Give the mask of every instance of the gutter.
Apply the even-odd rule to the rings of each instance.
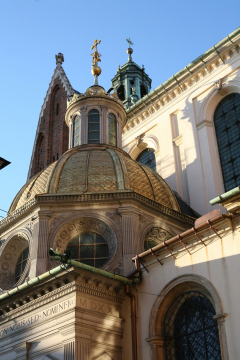
[[[130,298],[131,304],[131,321],[132,339],[132,358],[133,360],[137,360],[138,359],[137,350],[137,326],[136,319],[137,321],[136,308],[136,300],[134,294],[131,292],[130,287],[130,286],[126,284],[124,287],[125,292],[128,297]]]
[[[67,260],[63,266],[63,264],[48,271],[14,288],[0,296],[0,302],[22,291],[40,283],[48,279],[57,275],[68,268],[73,267],[78,268],[109,278],[113,280],[117,280],[125,285],[135,284],[141,281],[137,278],[129,279],[126,277],[114,274],[79,262],[72,260]],[[54,260],[62,261],[62,256],[54,256]]]
[[[215,198],[209,201],[211,205],[213,205],[220,204],[220,203],[225,201],[236,195],[239,195],[240,193],[240,188],[239,186],[235,188]]]
[[[172,82],[175,81],[178,85],[177,77],[181,76],[192,71],[188,69],[196,65],[201,62],[202,63],[204,63],[204,58],[212,54],[213,53],[218,53],[217,48],[226,44],[229,40],[232,44],[232,38],[240,34],[240,27],[238,27],[238,28],[219,42],[204,53],[198,57],[190,63],[184,68],[179,71],[166,81],[162,84],[153,90],[148,94],[146,96],[152,97],[156,91],[161,90],[159,89],[164,88]],[[134,109],[144,102],[144,100],[145,96],[137,102],[133,106],[126,110],[127,115],[128,114]]]
[[[228,219],[232,217],[232,215],[228,214],[223,214],[217,216],[198,225],[170,239],[156,246],[151,249],[149,249],[140,254],[135,256],[132,260],[138,263],[142,259],[149,255],[151,255],[160,250],[167,249],[173,257],[173,255],[170,250],[168,246],[177,243],[181,242],[183,245],[182,241],[184,237],[185,238],[189,236],[194,234],[202,241],[200,237],[197,233],[197,231],[208,228],[212,228],[212,225],[224,219]]]

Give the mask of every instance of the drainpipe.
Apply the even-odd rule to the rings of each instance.
[[[133,360],[137,360],[138,359],[137,352],[137,335],[136,316],[136,302],[135,297],[131,292],[129,284],[126,284],[124,287],[125,292],[127,296],[131,299],[131,321],[132,339],[132,358]]]

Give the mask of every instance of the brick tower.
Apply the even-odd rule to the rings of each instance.
[[[53,162],[57,160],[64,152],[68,150],[68,143],[69,131],[65,121],[65,115],[67,103],[67,97],[73,95],[74,91],[68,79],[62,66],[64,59],[63,54],[59,53],[56,57],[56,67],[50,84],[40,113],[31,160],[28,175],[28,180],[35,175],[35,174],[44,169]]]

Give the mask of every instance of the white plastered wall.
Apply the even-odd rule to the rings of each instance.
[[[195,210],[202,215],[214,209],[208,202],[213,198],[225,192],[224,188],[213,120],[214,112],[219,102],[228,94],[234,92],[240,92],[240,61],[239,54],[235,54],[228,63],[222,64],[210,73],[208,73],[193,86],[151,114],[149,112],[144,120],[128,127],[123,136],[123,149],[127,152],[135,159],[142,150],[147,147],[151,147],[157,149],[156,154],[157,171],[168,183],[173,190],[178,192],[181,197]],[[183,156],[186,169],[183,179],[186,179],[185,184],[179,185],[176,156],[174,153],[174,147],[176,144],[171,124],[172,115],[177,113],[178,118],[181,125],[181,145],[183,149]],[[215,84],[222,80],[222,90]],[[150,140],[154,137],[154,141]]]

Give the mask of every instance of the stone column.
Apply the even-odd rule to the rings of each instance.
[[[32,252],[32,256],[30,272],[30,278],[33,278],[47,271],[48,246],[49,222],[51,215],[51,211],[47,210],[38,212],[38,217],[33,225],[33,233]]]
[[[88,122],[86,116],[86,112],[87,108],[86,106],[82,106],[80,109],[81,120],[80,121],[80,145],[87,144],[88,136]]]
[[[132,261],[132,257],[134,257],[139,251],[140,245],[139,222],[139,215],[142,213],[137,209],[130,206],[128,207],[121,207],[118,211],[121,216],[122,231],[123,257],[123,273],[126,274],[134,269],[134,265]]]

